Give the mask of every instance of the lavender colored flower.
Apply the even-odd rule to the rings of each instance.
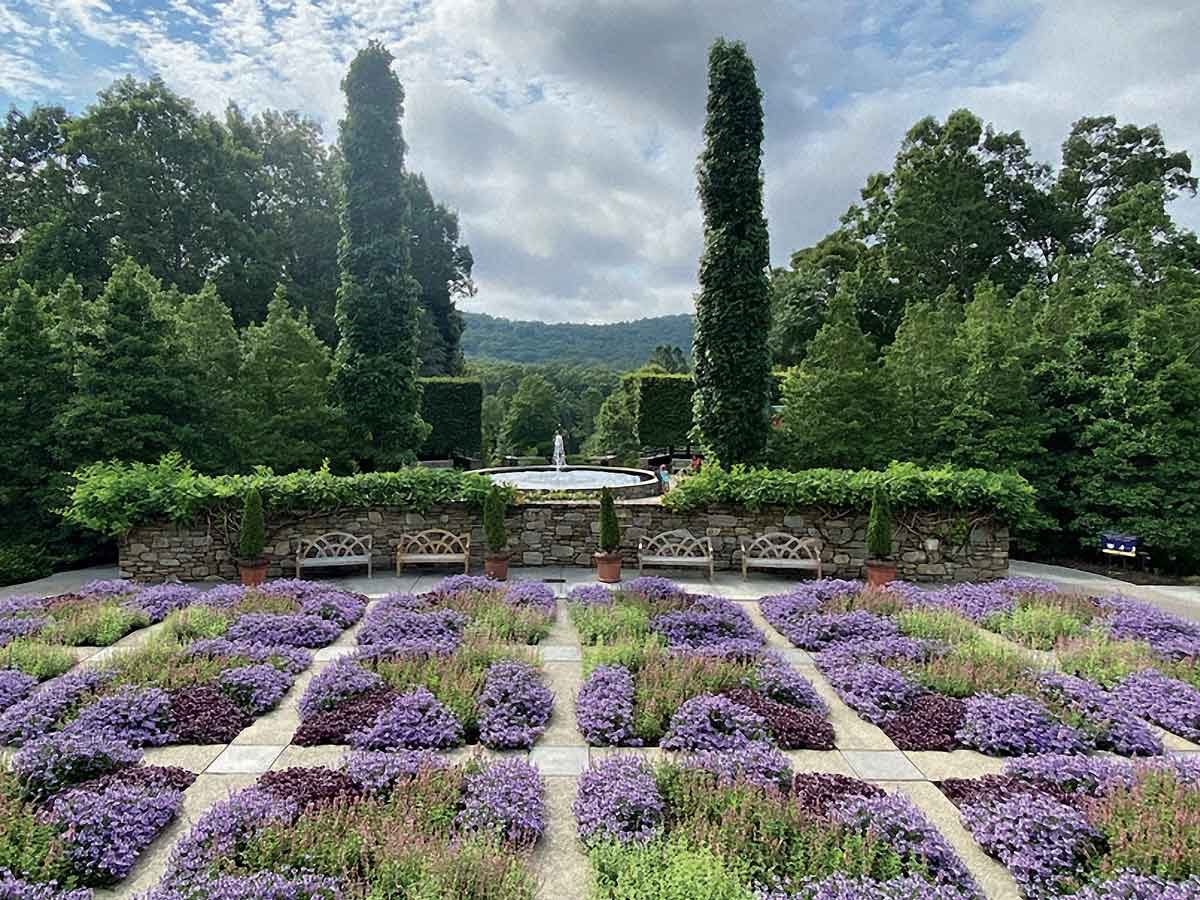
[[[667,578],[656,576],[640,576],[622,584],[619,592],[638,595],[653,600],[669,600],[684,597],[687,593],[682,587]]]
[[[122,741],[134,747],[161,746],[176,740],[171,726],[172,720],[170,698],[166,691],[152,687],[145,688],[126,685],[113,694],[102,697],[82,710],[76,719],[67,726],[65,733],[76,735],[95,735],[106,739]]]
[[[44,598],[26,594],[17,594],[0,599],[0,616],[9,616],[25,614],[34,611],[43,611],[45,602]]]
[[[842,873],[837,873],[823,879],[814,879],[793,891],[774,891],[763,888],[754,893],[755,900],[978,900],[981,894],[962,886],[930,882],[916,875],[903,876],[879,882],[863,879],[855,879]]]
[[[1007,866],[1020,887],[1028,896],[1039,897],[1061,892],[1068,883],[1064,880],[1084,866],[1089,856],[1097,852],[1103,835],[1090,824],[1083,813],[1043,795],[1021,794],[996,803],[967,806],[960,810],[962,821],[983,848]]]
[[[822,671],[842,700],[867,720],[877,724],[906,709],[920,696],[925,693],[924,688],[893,669],[873,663],[864,663],[847,666],[828,666],[823,656],[820,662]]]
[[[746,708],[762,718],[773,741],[783,749],[801,749],[834,750],[835,734],[832,725],[815,712],[775,701],[758,692],[748,688],[738,688],[725,691],[723,695]]]
[[[386,599],[370,612],[358,636],[358,644],[385,647],[390,651],[401,652],[405,649],[422,649],[431,645],[442,653],[453,653],[461,644],[468,617],[452,609],[435,608],[425,611],[414,610],[401,603],[388,603]]]
[[[1200,624],[1187,621],[1141,602],[1125,597],[1103,598],[1102,605],[1112,611],[1107,620],[1107,624],[1112,637],[1121,640],[1143,641],[1159,652],[1172,658],[1200,655]]]
[[[0,869],[0,900],[92,900],[92,892],[86,889],[70,890],[60,890],[56,882],[46,883],[33,883],[22,880],[6,869]]]
[[[1128,676],[1115,686],[1112,694],[1125,709],[1135,710],[1148,720],[1168,731],[1193,742],[1200,741],[1200,690],[1187,683],[1169,677],[1154,669],[1147,669]]]
[[[253,900],[347,900],[341,881],[334,877],[313,874],[283,875],[267,871],[247,875],[225,875],[218,877],[205,887],[202,893],[182,895],[160,888],[147,895],[144,900]]]
[[[341,629],[337,624],[313,615],[297,614],[250,613],[240,617],[228,630],[225,637],[234,641],[242,640],[299,647],[317,648],[329,644],[339,636]]]
[[[1132,770],[1128,762],[1107,757],[1053,754],[1015,758],[1005,763],[1004,774],[1037,785],[1047,785],[1067,791],[1095,795],[1107,784],[1122,778],[1123,773]]]
[[[436,584],[429,592],[433,598],[447,598],[470,592],[493,593],[499,593],[505,590],[505,584],[485,576],[460,575],[448,576]]]
[[[998,581],[987,584],[961,583],[928,593],[917,601],[919,605],[952,610],[975,622],[982,622],[991,616],[1011,611],[1016,602],[1012,592],[1005,592]]]
[[[0,670],[0,709],[7,709],[17,702],[25,698],[34,690],[38,683],[36,678],[18,670],[6,669],[8,670]]]
[[[144,588],[123,602],[123,607],[144,612],[152,622],[160,622],[173,611],[187,607],[202,597],[202,592],[195,588],[180,584],[167,583]]]
[[[229,669],[220,674],[219,685],[240,704],[254,714],[259,715],[273,708],[290,688],[292,683],[292,677],[265,663]]]
[[[62,716],[82,700],[85,696],[101,687],[113,677],[111,672],[91,668],[65,674],[40,685],[32,694],[0,713],[0,742],[19,745],[50,731]]]
[[[900,794],[890,794],[882,797],[852,798],[832,810],[833,819],[865,832],[870,832],[890,845],[902,858],[921,861],[930,879],[942,883],[967,886],[977,894],[978,888],[965,866],[946,840],[907,797]]]
[[[764,642],[764,637],[754,625],[746,612],[733,602],[721,597],[703,596],[698,598],[686,609],[668,612],[655,617],[650,623],[651,628],[662,635],[672,649],[697,649],[730,641],[745,642],[756,651]]]
[[[1020,755],[1042,753],[1087,753],[1090,745],[1084,734],[1068,725],[1059,722],[1037,701],[1023,694],[1017,694],[1001,697],[984,693],[967,699],[963,723],[956,736],[962,744],[992,755]]]
[[[587,607],[606,606],[611,606],[614,600],[612,590],[602,585],[594,584],[578,585],[570,591],[567,597],[569,603]]]
[[[203,596],[196,602],[214,608],[228,608],[233,606],[245,599],[248,590],[245,586],[232,584],[222,584],[205,591]]]
[[[793,706],[811,710],[823,716],[828,713],[827,707],[810,682],[780,654],[774,650],[762,653],[751,684],[746,684],[773,700]]]
[[[298,578],[289,578],[285,579],[273,579],[253,588],[254,592],[269,596],[286,597],[301,601],[312,595],[330,592],[331,588],[328,583]]]
[[[510,760],[491,765],[467,777],[463,797],[463,807],[455,820],[456,827],[463,831],[496,835],[506,842],[515,846],[531,846],[540,838],[545,828],[546,818],[543,781],[536,767],[522,760]]]
[[[927,661],[945,650],[947,646],[940,642],[908,637],[892,637],[882,639],[847,642],[831,646],[820,652],[816,660],[822,668],[854,665],[863,661],[875,662],[880,664],[907,662],[919,663]]]
[[[424,769],[445,768],[448,762],[430,750],[407,750],[398,752],[358,751],[348,753],[343,759],[346,774],[357,783],[363,792],[383,796],[389,794],[396,781],[412,779]]]
[[[122,742],[88,734],[76,735],[58,732],[28,743],[13,757],[12,768],[24,794],[38,800],[46,798],[68,787],[137,763],[141,757],[141,752]]]
[[[107,599],[136,592],[138,588],[138,584],[126,579],[110,579],[108,580],[94,580],[87,583],[76,591],[77,595],[91,599]]]
[[[720,785],[730,785],[744,781],[764,787],[786,790],[793,778],[789,762],[778,749],[763,741],[751,741],[743,746],[730,751],[699,751],[688,756],[682,763],[683,768],[705,771],[715,776]]]
[[[506,603],[515,608],[532,608],[537,609],[548,615],[553,615],[556,609],[556,602],[554,590],[546,583],[527,580],[511,582],[503,595]]]
[[[588,743],[594,746],[638,746],[642,743],[633,726],[635,686],[634,678],[626,668],[619,666],[597,666],[581,688],[576,703],[576,719],[578,729]]]
[[[765,597],[760,600],[760,608],[764,616],[770,624],[791,640],[791,631],[795,624],[818,611],[827,603],[839,597],[858,595],[864,588],[863,582],[831,579],[799,583],[790,593]]]
[[[493,664],[486,672],[484,686],[479,696],[480,718],[479,723],[480,741],[490,748],[499,749],[530,748],[544,732],[553,710],[553,694],[541,681],[536,670],[527,663],[516,661],[502,661]]]
[[[69,859],[84,881],[92,884],[113,882],[124,878],[133,867],[141,853],[182,809],[182,792],[170,789],[151,789],[130,785],[114,785],[99,793],[77,790],[67,791],[53,802],[52,814],[62,829]]]
[[[893,621],[862,609],[846,613],[830,613],[806,615],[789,622],[783,632],[792,643],[803,649],[818,650],[848,642],[876,641],[899,637],[898,625]]]
[[[703,694],[692,698],[682,704],[672,717],[666,734],[661,743],[662,748],[673,750],[734,750],[751,741],[767,740],[769,736],[763,718],[740,704],[720,695]]]
[[[253,641],[233,641],[222,638],[197,640],[188,646],[184,655],[189,657],[228,658],[244,659],[251,663],[263,663],[270,662],[282,671],[295,675],[309,667],[313,659],[312,654],[303,648],[280,645],[274,645]]]
[[[386,687],[384,680],[378,675],[365,669],[353,657],[342,657],[330,663],[313,677],[301,698],[298,709],[302,720],[306,720],[323,710],[331,709],[348,698]]]
[[[1170,882],[1157,877],[1127,871],[1119,874],[1114,878],[1095,885],[1088,885],[1072,896],[1069,900],[1197,900],[1200,896],[1200,876],[1194,876],[1183,882]]]
[[[17,638],[36,634],[50,624],[50,618],[46,616],[24,616],[0,619],[0,646],[5,646]]]
[[[342,701],[334,708],[317,712],[302,720],[301,724],[294,734],[292,740],[297,746],[313,746],[321,744],[337,744],[346,743],[348,735],[357,731],[370,729],[384,713],[391,708],[399,694],[387,687],[381,687],[361,694],[357,694]]]
[[[587,845],[610,839],[625,844],[648,842],[661,834],[664,826],[665,805],[650,767],[643,760],[629,756],[614,756],[594,764],[582,773],[573,807],[580,839]]]
[[[301,610],[304,614],[313,615],[332,622],[344,629],[358,622],[367,607],[363,597],[348,592],[325,589],[319,591],[307,593],[299,599]]]
[[[1123,755],[1160,755],[1165,751],[1162,742],[1142,721],[1126,709],[1121,702],[1092,682],[1075,676],[1046,671],[1039,678],[1042,700],[1054,706],[1061,705],[1083,719],[1086,728],[1094,733],[1097,746],[1101,749],[1111,749]]]
[[[357,749],[372,750],[416,749],[447,749],[461,744],[463,740],[463,727],[450,710],[425,687],[419,687],[412,691],[399,695],[388,710],[382,713],[371,728],[358,730],[348,735],[348,742]]]

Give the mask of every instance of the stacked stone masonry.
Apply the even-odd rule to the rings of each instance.
[[[818,510],[767,509],[753,512],[726,506],[683,514],[674,513],[655,502],[616,504],[622,531],[622,554],[627,565],[636,565],[638,538],[681,527],[712,539],[716,570],[740,570],[740,541],[771,531],[822,538],[824,570],[827,577],[864,578],[866,513],[831,519]],[[472,565],[482,566],[485,544],[479,509],[463,504],[447,504],[422,514],[386,507],[291,516],[287,522],[267,521],[269,578],[294,575],[295,539],[335,531],[374,535],[376,569],[391,567],[401,534],[439,527],[457,534],[471,532]],[[135,528],[120,541],[120,569],[128,577],[155,581],[174,578],[185,581],[237,579],[237,569],[225,535],[201,522],[195,525],[160,524]],[[567,565],[590,566],[598,542],[598,503],[591,501],[547,501],[512,507],[507,522],[513,564],[525,566]],[[1007,573],[1009,538],[1007,527],[986,520],[975,526],[963,544],[897,529],[897,577],[912,581],[979,581],[1002,577]]]

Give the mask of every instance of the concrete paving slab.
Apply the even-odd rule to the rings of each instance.
[[[295,767],[320,767],[339,768],[342,757],[352,749],[347,745],[329,745],[307,746],[287,745],[270,766],[271,770],[278,770]]]
[[[843,755],[858,777],[866,780],[879,781],[918,781],[925,780],[925,776],[901,751],[845,750]]]
[[[587,746],[536,746],[529,752],[529,761],[537,767],[545,777],[564,776],[579,776],[588,765],[589,753]]]
[[[542,643],[537,647],[543,662],[579,662],[582,658],[581,648],[577,645],[551,644]]]
[[[284,749],[284,745],[261,745],[231,744],[221,752],[206,770],[206,774],[258,774],[269,770]]]
[[[572,777],[547,777],[546,785],[547,827],[534,853],[533,868],[539,879],[538,900],[582,900],[589,896],[592,879],[591,866],[576,836],[576,827],[572,806],[577,790],[577,779]]]
[[[52,596],[75,591],[91,581],[116,579],[121,577],[119,569],[115,566],[105,565],[60,572],[33,581],[0,587],[0,599],[21,595],[31,595],[41,597]]]
[[[783,755],[787,758],[795,775],[803,772],[829,774],[838,774],[857,778],[856,772],[850,765],[841,751],[793,750],[783,751]]]
[[[204,772],[208,767],[225,749],[229,745],[223,744],[213,744],[209,745],[183,745],[146,748],[143,752],[143,762],[148,765],[168,767],[174,766],[198,773]]]
[[[543,665],[544,680],[554,695],[554,709],[546,730],[538,744],[557,746],[584,746],[585,742],[576,725],[576,701],[583,682],[580,662],[548,662]]]
[[[904,751],[905,755],[921,772],[927,780],[938,781],[950,778],[974,778],[990,774],[1001,774],[1006,761],[1001,758],[987,756],[973,750],[961,749],[950,752],[928,751]]]

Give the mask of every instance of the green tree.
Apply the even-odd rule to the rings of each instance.
[[[811,342],[805,360],[787,373],[783,386],[784,408],[781,427],[776,434],[773,450],[787,466],[797,469],[822,467],[851,468],[875,467],[886,463],[889,415],[875,347],[859,326],[849,291],[840,288],[830,305],[826,321]]]
[[[338,415],[331,402],[332,362],[330,351],[309,325],[306,311],[294,312],[283,285],[276,287],[264,324],[249,326],[244,333],[237,385],[235,436],[243,469],[266,465],[279,473],[319,467],[325,458],[338,458],[343,451],[343,435]]]
[[[767,226],[763,215],[761,159],[763,132],[762,96],[756,82],[754,66],[743,44],[717,39],[710,51],[705,147],[698,160],[698,185],[704,216],[704,250],[700,265],[694,349],[696,425],[704,445],[724,464],[751,462],[763,456],[767,441],[771,359],[766,342],[771,321],[767,277],[769,258]]]
[[[0,456],[0,531],[9,541],[39,542],[56,530],[54,490],[61,487],[61,478],[56,474],[54,420],[69,391],[68,373],[65,362],[48,337],[49,328],[43,302],[28,284],[21,284],[0,317],[0,356],[5,362],[0,368],[0,444],[5,450]]]
[[[94,460],[154,461],[167,452],[192,442],[179,417],[194,406],[191,387],[175,354],[171,323],[156,315],[154,310],[161,285],[151,274],[129,258],[115,268],[100,298],[101,318],[98,335],[88,337],[87,353],[78,360],[77,390],[62,409],[55,426],[67,469]]]
[[[540,374],[531,374],[522,379],[509,405],[500,430],[498,445],[501,451],[510,454],[522,454],[532,449],[539,455],[548,456],[551,452],[554,433],[558,425],[557,402],[553,386]]]
[[[342,85],[347,98],[347,112],[339,130],[343,166],[342,237],[339,247],[340,285],[338,290],[337,319],[341,337],[337,357],[337,394],[364,461],[378,470],[410,462],[430,431],[421,418],[418,355],[420,286],[411,273],[403,172],[405,145],[399,124],[403,111],[403,88],[391,68],[392,56],[379,42],[372,42],[357,54]]]
[[[641,446],[638,432],[636,395],[631,384],[627,383],[618,387],[606,398],[596,415],[594,429],[585,447],[594,455],[615,455],[622,464],[631,464],[637,459]]]
[[[680,347],[671,345],[660,345],[655,348],[648,361],[648,365],[660,367],[664,374],[686,374],[691,370],[686,356]]]
[[[962,320],[962,305],[951,288],[933,301],[916,301],[908,305],[893,342],[884,349],[882,364],[884,381],[892,387],[891,427],[894,437],[894,453],[900,458],[926,465],[934,465],[949,461],[953,448],[952,424],[957,403],[958,381],[963,363],[957,336]]]
[[[412,239],[411,251],[413,274],[421,286],[422,309],[420,351],[423,375],[456,375],[462,373],[463,361],[460,343],[464,328],[462,316],[455,306],[455,297],[473,295],[474,287],[471,281],[472,258],[469,247],[459,243],[458,215],[434,200],[422,174],[410,174],[406,178]]]

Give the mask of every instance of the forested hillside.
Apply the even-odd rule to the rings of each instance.
[[[513,362],[534,363],[557,361],[603,365],[618,370],[631,369],[643,365],[658,345],[681,346],[690,356],[693,324],[692,316],[683,314],[601,325],[570,323],[552,324],[534,321],[514,321],[478,313],[463,313],[466,328],[461,340],[462,352],[469,357],[484,357]]]

